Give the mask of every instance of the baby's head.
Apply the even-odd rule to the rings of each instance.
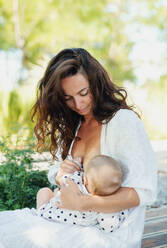
[[[100,155],[93,157],[88,163],[85,169],[84,175],[85,187],[86,185],[88,191],[92,194],[105,196],[109,195],[113,193],[119,189],[121,185],[123,176],[122,171],[118,163],[112,158],[108,156],[103,155]]]

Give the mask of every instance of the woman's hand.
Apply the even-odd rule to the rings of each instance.
[[[79,171],[80,169],[80,168],[76,163],[71,160],[67,159],[65,159],[60,165],[60,167],[55,179],[57,180],[55,181],[59,184],[63,183],[61,181],[62,176],[64,176],[66,174],[71,174],[75,172],[75,171]]]
[[[66,182],[68,184],[66,187],[66,185],[62,183],[61,186],[60,193],[61,203],[59,202],[56,203],[56,206],[60,208],[65,208],[70,210],[74,210],[83,211],[84,209],[84,203],[87,199],[87,195],[85,195],[80,191],[78,187],[71,179],[67,179]]]

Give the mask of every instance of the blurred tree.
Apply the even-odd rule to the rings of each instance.
[[[8,104],[8,116],[10,119],[9,123],[12,122],[14,122],[18,121],[19,118],[21,113],[21,104],[19,96],[16,91],[14,91],[10,93]]]
[[[160,38],[165,39],[167,35],[166,26],[167,17],[166,13],[167,5],[165,0],[151,0],[147,1],[143,0],[126,1],[116,0],[102,0],[98,1],[94,0],[34,0],[0,0],[0,49],[6,51],[10,51],[14,49],[20,51],[22,55],[21,60],[22,67],[18,80],[20,83],[25,82],[32,84],[32,78],[30,74],[35,66],[41,65],[46,60],[48,60],[60,50],[67,47],[84,47],[94,55],[102,64],[106,68],[114,82],[121,85],[127,80],[135,83],[135,77],[133,71],[133,66],[129,56],[134,44],[128,36],[127,27],[137,23],[142,31],[142,25],[152,26],[159,30],[161,35]],[[26,88],[26,95],[25,99],[21,99],[21,102],[17,101],[15,103],[18,112],[21,111],[19,117],[10,117],[15,113],[10,104],[9,112],[0,107],[1,114],[4,111],[3,117],[10,122],[15,118],[19,124],[21,128],[25,123],[32,127],[29,121],[29,110],[32,100],[32,88],[28,91]],[[28,71],[26,78],[23,77],[24,69]],[[156,85],[161,91],[162,87],[161,82]],[[23,98],[23,94],[19,92],[19,87],[18,94]],[[0,123],[4,122],[0,120]]]
[[[108,0],[95,1],[83,0],[85,1],[64,0],[60,1],[56,0],[38,0],[34,1],[26,0],[0,0],[0,45],[1,49],[8,49],[13,48],[22,50],[22,63],[23,67],[31,68],[32,64],[38,63],[39,59],[46,54],[52,55],[61,49],[67,47],[81,46],[86,48],[96,56],[112,75],[112,78],[121,84],[124,79],[134,80],[134,76],[132,70],[131,62],[129,61],[128,56],[132,43],[128,41],[128,39],[124,30],[124,26],[127,24],[125,20],[119,18],[126,8],[126,4],[116,0],[112,1],[112,5]]]
[[[166,35],[165,36],[164,38],[167,37],[167,31],[166,27],[167,19],[167,5],[166,0],[151,0],[147,1],[143,0],[136,0],[136,4],[137,2],[139,7],[140,5],[140,10],[137,14],[136,12],[136,20],[137,18],[139,22],[142,23],[153,26],[153,25],[162,31],[160,32]]]

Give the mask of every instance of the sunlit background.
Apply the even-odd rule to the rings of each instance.
[[[85,48],[94,56],[99,60],[109,73],[114,82],[126,88],[129,94],[129,101],[135,104],[141,116],[148,134],[152,140],[167,139],[167,65],[167,0],[128,0],[124,1],[118,0],[40,0],[0,0],[0,128],[0,135],[9,137],[11,143],[21,142],[24,146],[24,141],[32,137],[33,131],[33,125],[30,120],[30,109],[35,98],[35,91],[38,81],[42,76],[48,62],[56,53],[62,49],[69,47],[81,47]]]

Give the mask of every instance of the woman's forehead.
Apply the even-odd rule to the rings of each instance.
[[[83,89],[89,87],[89,83],[85,76],[83,75],[78,73],[78,74],[71,76],[65,78],[61,80],[61,86],[63,90],[66,95],[74,95],[76,94]]]

